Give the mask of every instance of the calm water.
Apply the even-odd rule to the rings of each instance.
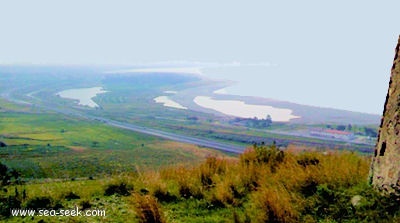
[[[161,96],[154,98],[154,101],[157,103],[161,103],[166,107],[170,107],[178,109],[182,109],[186,110],[187,108],[176,102],[171,99],[167,96]]]
[[[225,88],[222,92],[228,94],[244,96],[255,96],[279,100],[292,102],[305,105],[309,105],[321,107],[336,108],[353,111],[368,112],[366,113],[380,114],[383,107],[383,104],[386,93],[386,87],[380,87],[380,82],[373,86],[366,81],[369,77],[365,76],[357,79],[358,76],[354,74],[349,74],[347,78],[343,78],[343,75],[326,75],[324,70],[320,70],[321,75],[317,75],[305,72],[300,72],[294,68],[290,69],[282,68],[285,66],[257,67],[250,67],[238,67],[208,68],[202,70],[203,76],[213,79],[226,80],[230,80],[236,82],[231,86]],[[381,77],[385,81],[385,75]]]
[[[92,99],[93,98],[97,95],[100,94],[105,93],[108,91],[104,91],[102,87],[93,87],[91,88],[70,89],[68,90],[62,91],[56,94],[63,98],[71,99],[80,101],[78,103],[78,104],[84,106],[93,107],[91,108],[99,107],[99,105],[95,103]]]
[[[300,118],[292,114],[292,110],[288,109],[274,108],[276,107],[261,105],[255,105],[247,104],[241,101],[231,100],[215,100],[209,97],[201,96],[197,96],[194,100],[195,103],[202,107],[212,109],[227,115],[236,116],[234,117],[251,118],[256,117],[259,119],[265,119],[269,114],[273,121],[287,122],[295,118]]]

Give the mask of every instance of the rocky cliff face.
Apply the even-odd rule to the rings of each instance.
[[[371,167],[371,183],[378,189],[386,193],[395,194],[400,195],[400,54],[399,50],[400,46],[400,36],[399,41],[395,50],[395,56],[391,72],[391,76],[382,119],[377,143],[374,156]]]

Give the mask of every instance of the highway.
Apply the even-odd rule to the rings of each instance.
[[[116,127],[133,131],[146,134],[155,136],[174,141],[192,144],[205,147],[211,148],[225,152],[236,153],[242,153],[245,148],[239,146],[217,142],[209,140],[186,136],[180,135],[159,130],[123,123],[118,122],[114,121],[106,121],[105,123],[110,125]]]

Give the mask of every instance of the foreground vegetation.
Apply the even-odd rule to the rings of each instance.
[[[159,171],[146,171],[100,179],[62,182],[50,182],[43,184],[10,185],[6,187],[8,192],[3,192],[3,207],[58,208],[71,208],[78,205],[81,209],[94,208],[104,208],[107,213],[107,217],[86,219],[82,218],[23,218],[24,221],[65,222],[91,222],[95,221],[118,222],[399,222],[400,216],[399,201],[394,197],[381,195],[375,192],[367,183],[370,159],[350,152],[293,152],[291,148],[284,152],[280,151],[274,146],[255,146],[241,155],[239,159],[210,157],[202,163],[191,167],[179,166],[164,168]],[[3,218],[8,221],[20,222],[22,217],[10,217],[3,211]]]

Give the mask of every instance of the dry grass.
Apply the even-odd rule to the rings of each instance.
[[[328,153],[318,152],[314,149],[308,149],[304,152],[282,152],[273,147],[251,148],[241,155],[239,160],[228,160],[221,158],[209,157],[202,163],[197,166],[190,167],[178,166],[151,173],[146,180],[148,185],[153,185],[152,190],[154,194],[165,196],[171,195],[171,188],[176,188],[175,194],[182,199],[187,199],[191,198],[208,200],[213,206],[222,208],[231,207],[240,207],[246,202],[250,202],[246,209],[248,213],[252,213],[253,220],[263,222],[267,221],[278,222],[297,222],[301,219],[301,215],[307,198],[315,193],[318,186],[326,184],[332,188],[349,187],[365,181],[368,175],[369,159],[350,152],[344,152],[332,151]]]
[[[282,222],[287,223],[294,222],[298,222],[300,214],[298,205],[299,199],[296,194],[289,191],[281,184],[275,184],[273,185],[267,185],[263,186],[256,192],[252,196],[252,201],[258,213],[254,219],[258,222]]]
[[[140,223],[162,223],[166,222],[163,214],[160,207],[155,198],[149,195],[141,195],[135,194],[133,202],[134,202],[135,206],[135,211]]]
[[[248,150],[236,160],[214,157],[208,157],[199,164],[174,166],[167,167],[160,170],[141,170],[131,175],[115,175],[111,178],[99,180],[52,183],[50,187],[46,184],[38,184],[30,186],[27,194],[29,199],[46,195],[61,200],[65,198],[66,193],[71,192],[82,198],[75,202],[88,201],[96,206],[96,200],[90,199],[94,196],[99,197],[104,196],[104,191],[112,185],[132,185],[132,194],[126,197],[118,196],[106,196],[111,200],[118,199],[130,201],[130,211],[134,213],[141,222],[166,222],[160,204],[166,210],[165,215],[171,221],[181,217],[186,220],[196,216],[208,216],[212,214],[212,218],[230,220],[237,222],[290,222],[315,222],[326,219],[334,219],[341,215],[343,211],[354,216],[358,213],[352,211],[349,201],[352,196],[359,194],[366,197],[361,191],[367,180],[370,160],[366,157],[350,152],[331,151],[327,153],[323,151],[319,152],[311,149],[306,152],[281,152],[275,148],[265,147],[260,151],[253,148]],[[371,211],[368,216],[374,216],[375,212]],[[370,203],[372,208],[377,204]],[[20,192],[25,188],[21,185]],[[362,220],[362,213],[358,215]],[[77,188],[86,188],[78,191]]]
[[[195,145],[177,142],[171,141],[163,141],[165,142],[156,143],[155,142],[154,147],[160,148],[168,150],[172,150],[181,152],[183,154],[190,154],[193,156],[198,157],[201,161],[207,158],[208,157],[225,157],[227,156],[218,151],[212,149],[204,148]]]

